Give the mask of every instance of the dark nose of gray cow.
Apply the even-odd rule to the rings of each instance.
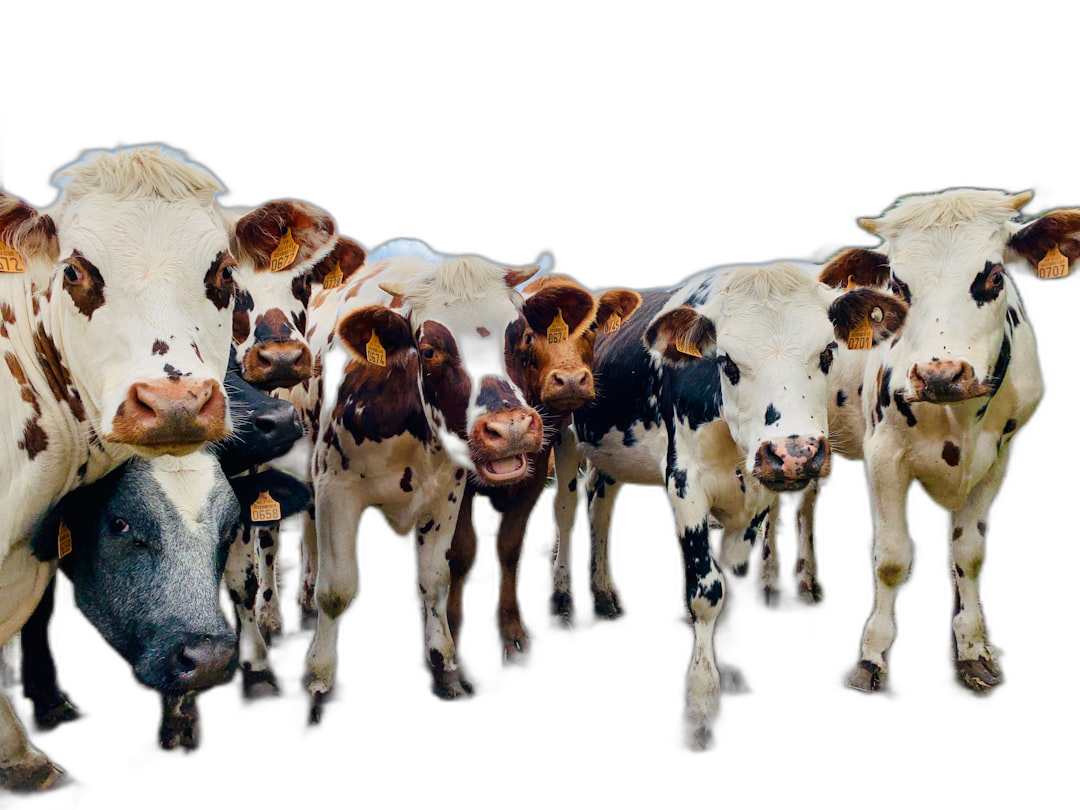
[[[989,387],[977,381],[973,368],[968,362],[960,360],[933,360],[914,364],[910,373],[910,381],[914,400],[935,403],[948,403],[961,401],[989,393]]]
[[[237,661],[237,640],[233,634],[221,636],[202,635],[190,637],[174,649],[171,662],[175,681],[182,691],[194,691],[207,689],[227,681],[235,670]]]
[[[261,446],[277,447],[296,440],[303,435],[303,427],[298,414],[294,408],[290,406],[271,413],[258,416],[253,423],[258,435],[258,441]]]
[[[753,475],[767,488],[774,491],[791,491],[803,489],[810,481],[828,475],[831,448],[826,437],[791,436],[783,440],[764,442],[756,453]]]

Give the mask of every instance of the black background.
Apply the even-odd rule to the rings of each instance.
[[[1008,684],[986,702],[963,698],[950,687],[948,661],[950,599],[944,514],[913,490],[914,571],[896,605],[899,634],[891,656],[896,700],[873,699],[842,691],[839,676],[854,662],[872,599],[871,530],[861,464],[839,462],[820,504],[818,533],[827,604],[817,611],[764,613],[749,594],[736,593],[716,647],[751,675],[755,696],[725,700],[716,751],[700,757],[679,750],[679,724],[692,635],[683,618],[679,556],[665,499],[659,490],[626,489],[613,528],[616,574],[628,612],[624,621],[561,636],[546,628],[544,610],[551,534],[550,495],[541,502],[529,533],[520,586],[535,649],[526,670],[502,672],[494,632],[494,551],[488,538],[468,596],[464,657],[483,690],[472,702],[445,706],[429,697],[409,542],[392,538],[373,514],[360,531],[361,596],[341,626],[339,677],[346,691],[319,731],[305,733],[298,679],[307,643],[296,639],[274,657],[292,697],[277,705],[245,706],[234,688],[204,698],[204,747],[196,757],[166,757],[153,750],[157,703],[77,616],[59,618],[56,648],[63,679],[88,719],[38,744],[92,795],[196,801],[225,794],[260,808],[345,789],[358,801],[398,792],[409,800],[578,798],[665,786],[666,796],[779,798],[828,792],[858,802],[917,792],[926,784],[939,796],[981,795],[981,785],[1025,784],[1035,793],[1055,772],[1057,752],[1049,736],[1072,715],[1066,623],[1074,531],[1063,508],[1072,480],[1069,391],[1076,280],[1047,282],[1015,280],[1037,334],[1048,395],[1015,446],[1012,468],[993,510],[982,595],[992,638],[1004,651]],[[395,67],[356,53],[354,84],[286,86],[269,79],[206,90],[166,82],[153,94],[102,93],[85,112],[57,107],[3,131],[2,188],[38,206],[52,203],[51,174],[87,149],[164,142],[211,168],[230,191],[224,203],[252,205],[283,196],[312,201],[335,215],[340,231],[370,247],[400,235],[422,238],[442,253],[473,253],[521,265],[551,250],[556,269],[594,287],[669,285],[698,270],[733,261],[788,257],[824,259],[843,246],[876,244],[855,220],[880,214],[901,195],[964,186],[1036,191],[1024,214],[1080,204],[1073,166],[1035,127],[1000,125],[998,93],[953,90],[931,100],[917,88],[897,98],[894,86],[845,87],[845,75],[804,77],[798,68],[781,84],[743,80],[751,66],[698,63],[680,72],[598,63],[566,80],[542,69],[505,90],[498,76],[515,51],[464,73],[431,69],[424,92],[384,90],[380,79]],[[48,801],[73,806],[81,795],[67,792]],[[584,551],[583,518],[575,540]]]

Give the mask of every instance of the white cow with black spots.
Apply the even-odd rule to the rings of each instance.
[[[591,465],[586,485],[593,542],[593,591],[597,613],[614,618],[620,610],[607,565],[607,538],[613,500],[622,483],[665,484],[674,513],[685,567],[686,603],[694,624],[695,644],[687,686],[688,717],[695,744],[706,745],[719,703],[720,679],[713,655],[714,623],[724,600],[724,577],[709,553],[708,520],[715,519],[724,526],[723,555],[744,573],[750,546],[763,523],[766,536],[774,524],[779,492],[801,489],[828,471],[827,379],[838,340],[845,341],[854,325],[872,318],[874,341],[892,337],[902,326],[907,306],[891,294],[862,290],[841,294],[818,282],[806,268],[784,263],[764,266],[739,266],[706,271],[672,291],[644,292],[642,306],[615,332],[597,337],[594,367],[599,395],[575,413],[574,426],[579,445],[566,433],[556,450],[559,483],[556,512],[560,540],[569,536],[572,519],[574,461],[579,447]],[[556,606],[569,603],[565,558],[556,563]]]

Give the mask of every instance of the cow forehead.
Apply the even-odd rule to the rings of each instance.
[[[887,246],[886,251],[894,274],[909,285],[947,283],[951,281],[970,285],[972,275],[982,270],[986,261],[1002,262],[1009,234],[1008,228],[988,222],[973,222],[953,227],[936,227],[899,233]]]
[[[737,361],[749,363],[756,368],[775,360],[787,358],[802,363],[812,354],[819,352],[835,339],[835,333],[824,306],[817,304],[803,303],[780,308],[753,306],[725,318],[717,324],[716,341],[719,353],[727,354]]]

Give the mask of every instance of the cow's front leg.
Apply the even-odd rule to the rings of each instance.
[[[324,700],[334,685],[336,673],[338,627],[342,615],[358,594],[359,576],[357,556],[357,531],[364,506],[361,492],[349,487],[321,485],[316,481],[315,494],[319,565],[316,583],[317,625],[307,657],[306,670],[303,681],[311,696],[309,722],[313,724],[320,722]]]
[[[274,637],[282,635],[282,625],[277,578],[277,561],[280,530],[280,524],[260,526],[257,533],[258,575],[260,586],[256,600],[256,612],[259,630],[267,644],[271,644]]]
[[[577,493],[577,477],[580,460],[575,433],[571,424],[567,423],[560,431],[554,447],[554,460],[556,475],[556,485],[554,509],[557,534],[553,564],[553,591],[551,599],[551,610],[553,615],[559,616],[569,625],[573,612],[573,602],[571,592],[571,539],[578,500]]]
[[[48,639],[48,626],[54,607],[56,581],[54,577],[46,588],[40,601],[21,631],[21,675],[24,696],[32,701],[36,726],[44,730],[51,729],[62,723],[77,720],[81,716],[66,694],[59,689],[55,665]]]
[[[312,502],[301,515],[301,579],[298,596],[301,618],[301,629],[314,629],[317,619],[317,610],[315,600],[315,588],[318,566],[317,538],[314,515],[314,505]]]
[[[892,453],[868,453],[866,465],[872,504],[873,526],[874,606],[863,631],[860,661],[845,679],[848,685],[861,691],[877,691],[885,686],[887,673],[886,654],[895,637],[895,602],[898,589],[908,576],[913,556],[913,547],[906,521],[906,499],[911,480],[907,469],[898,465]]]
[[[448,496],[433,513],[423,519],[415,532],[418,550],[419,588],[423,606],[424,633],[428,661],[433,679],[433,692],[442,699],[455,699],[472,693],[473,689],[456,662],[455,645],[446,618],[446,611],[450,577],[449,554],[456,526],[460,503],[465,491],[465,476],[458,476]]]
[[[621,615],[622,611],[618,596],[612,582],[608,551],[610,522],[615,498],[621,485],[590,464],[586,482],[591,541],[591,588],[594,600],[594,610],[597,616],[613,619]]]
[[[39,750],[31,744],[6,695],[0,691],[0,788],[23,791],[42,790],[51,787],[64,771],[55,765]]]
[[[499,608],[499,625],[504,647],[504,662],[516,660],[528,651],[529,639],[521,617],[517,593],[517,580],[520,557],[529,518],[543,489],[546,476],[535,473],[525,484],[525,488],[517,493],[501,519],[497,537],[497,548],[501,569]],[[532,461],[538,465],[547,465],[546,454],[541,454]]]
[[[245,697],[252,698],[276,695],[280,692],[270,665],[268,647],[257,623],[256,602],[260,586],[257,561],[256,537],[259,530],[245,523],[230,547],[224,574],[226,587],[235,609],[243,693]]]
[[[816,604],[822,600],[823,592],[817,577],[817,566],[814,545],[814,513],[820,485],[819,481],[815,480],[810,482],[803,493],[797,513],[798,555],[795,570],[797,581],[797,591],[800,598],[808,604]]]
[[[766,605],[777,606],[780,600],[779,573],[779,557],[776,546],[780,510],[779,505],[779,498],[775,497],[769,507],[767,514],[761,524],[762,550],[761,589]]]
[[[952,513],[952,555],[955,596],[953,624],[957,677],[964,686],[978,693],[986,693],[1003,681],[1003,677],[986,637],[984,618],[978,592],[978,580],[984,560],[988,513],[990,506],[1000,487],[1006,464],[1007,444],[1002,454],[987,475],[970,493],[967,503],[959,510]]]
[[[722,607],[726,589],[723,573],[710,554],[708,524],[708,510],[703,494],[694,490],[692,482],[674,484],[674,477],[669,474],[668,491],[675,513],[677,531],[684,564],[685,599],[695,634],[694,649],[688,673],[686,701],[688,729],[693,746],[703,748],[709,744],[711,737],[711,725],[718,713],[721,678],[715,659],[713,641],[716,619]]]
[[[196,693],[192,692],[179,695],[162,695],[162,717],[159,729],[159,744],[163,749],[170,750],[178,747],[188,750],[197,749],[199,742],[199,720],[196,702]]]
[[[446,615],[449,629],[456,645],[460,644],[460,630],[463,619],[463,591],[465,582],[475,559],[477,547],[477,539],[472,517],[472,504],[474,493],[471,487],[466,486],[461,496],[461,501],[449,555],[450,581]]]

